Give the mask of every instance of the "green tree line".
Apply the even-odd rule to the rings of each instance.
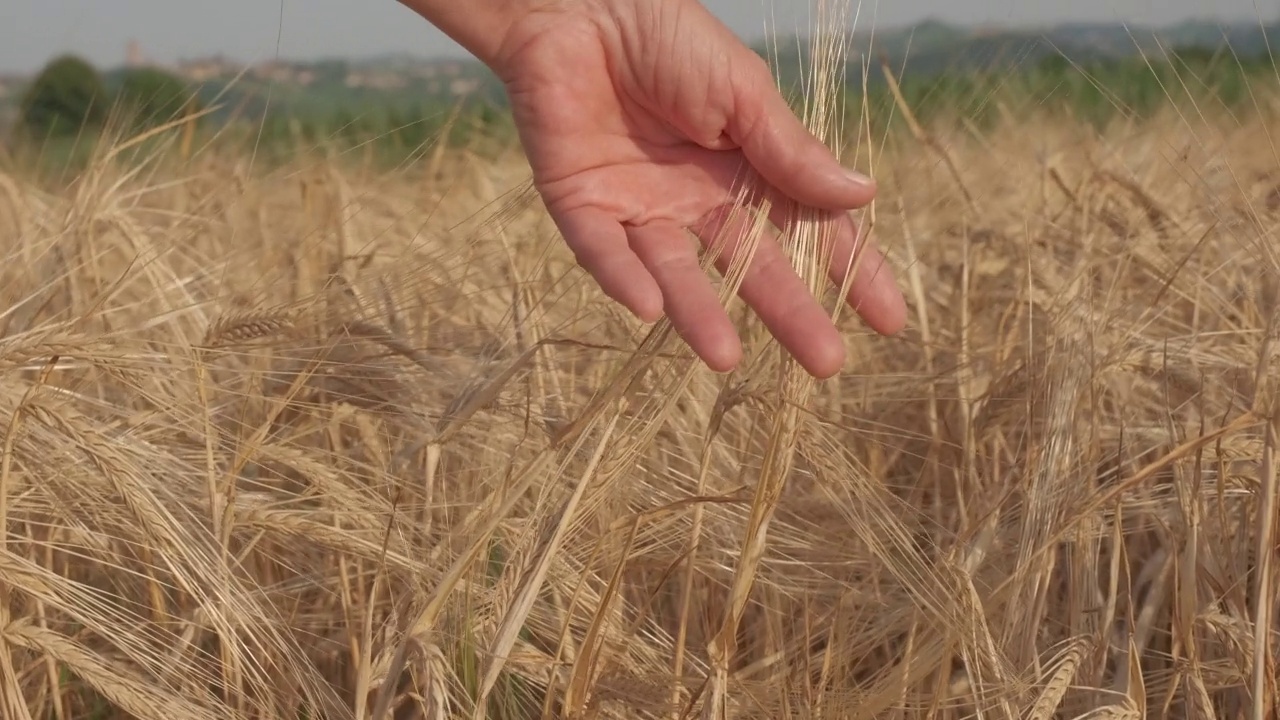
[[[192,123],[200,129],[242,139],[267,154],[287,156],[310,149],[371,149],[377,156],[398,161],[441,140],[456,143],[470,142],[478,131],[501,135],[508,127],[502,106],[483,96],[459,103],[444,102],[437,98],[391,102],[391,97],[362,99],[347,104],[326,102],[322,90],[311,93],[320,96],[287,102],[263,100],[261,88],[231,89],[189,83],[157,67],[129,69],[105,76],[84,59],[66,54],[50,61],[27,86],[21,98],[16,125],[10,140],[27,147],[64,149],[74,141],[93,141],[108,127],[127,133],[140,133],[203,110],[210,95],[218,97],[221,110]]]
[[[1179,108],[1221,109],[1244,115],[1268,104],[1266,99],[1280,90],[1280,79],[1275,62],[1267,57],[1239,58],[1226,49],[1191,47],[1178,49],[1159,59],[1139,56],[1074,62],[1058,54],[1046,55],[1027,65],[902,78],[899,85],[903,100],[921,122],[962,120],[985,128],[1006,113],[1018,117],[1033,113],[1057,115],[1100,126],[1112,121],[1147,118],[1164,109]],[[869,111],[873,122],[885,122],[899,110],[886,83],[872,75],[865,88],[850,88],[850,112]]]
[[[902,98],[921,122],[962,120],[982,126],[1010,112],[1036,111],[1069,114],[1092,124],[1145,116],[1174,104],[1216,105],[1234,111],[1249,111],[1260,95],[1280,89],[1275,63],[1268,57],[1238,58],[1227,49],[1181,48],[1162,58],[1099,59],[1077,65],[1054,53],[1029,63],[906,76],[900,82]],[[229,93],[222,101],[229,109],[202,122],[220,131],[235,124],[244,138],[260,150],[285,156],[306,149],[360,150],[398,163],[440,140],[451,143],[472,143],[477,135],[511,138],[512,128],[500,95],[489,92],[464,102],[390,94],[385,98],[367,97],[344,105],[267,103]],[[28,86],[21,100],[16,131],[20,142],[39,143],[71,137],[92,137],[110,124],[138,133],[202,108],[212,89],[193,85],[155,68],[129,69],[106,78],[84,59],[67,54],[50,61]],[[868,112],[877,129],[888,127],[898,108],[884,81],[873,72],[865,89],[850,83],[848,105],[851,113]]]
[[[74,135],[90,134],[100,131],[113,116],[124,129],[143,131],[200,109],[199,99],[185,83],[170,73],[151,68],[129,69],[121,73],[112,88],[90,63],[74,55],[63,55],[51,60],[28,86],[21,99],[16,130],[28,140],[56,139]]]

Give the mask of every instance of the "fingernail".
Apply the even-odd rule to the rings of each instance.
[[[875,186],[875,182],[869,177],[855,170],[850,169],[846,169],[846,177],[853,183],[868,188],[872,188]]]

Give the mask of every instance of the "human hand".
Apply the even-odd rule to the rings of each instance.
[[[743,356],[740,340],[698,258],[689,230],[706,245],[713,243],[741,183],[747,182],[757,199],[771,202],[770,222],[785,231],[797,204],[827,212],[838,229],[833,245],[832,280],[840,284],[860,238],[849,212],[874,199],[875,184],[842,168],[824,144],[810,134],[782,98],[766,63],[695,0],[539,0],[506,27],[499,43],[490,44],[485,60],[504,82],[538,191],[580,265],[592,275],[606,294],[648,323],[666,314],[674,328],[711,369],[731,371]],[[816,378],[839,373],[846,356],[841,336],[772,236],[761,239],[738,292],[782,345]],[[883,334],[894,334],[905,325],[905,302],[880,254],[867,246],[846,299],[870,327]],[[732,243],[719,256],[716,268],[725,273],[733,252]]]

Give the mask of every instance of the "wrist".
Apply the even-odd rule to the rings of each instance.
[[[402,4],[426,19],[500,76],[506,73],[509,58],[518,52],[518,47],[528,41],[530,25],[553,28],[554,16],[564,13],[585,11],[593,0],[397,0]]]

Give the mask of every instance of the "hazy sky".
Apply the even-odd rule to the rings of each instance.
[[[137,38],[146,56],[159,61],[221,53],[246,61],[276,57],[299,59],[328,55],[366,55],[387,52],[410,51],[431,55],[460,53],[456,45],[394,0],[45,0],[0,0],[0,72],[26,72],[36,69],[54,54],[72,50],[101,66],[120,64],[129,38]],[[969,24],[1026,25],[1065,20],[1109,20],[1160,24],[1192,17],[1211,19],[1271,19],[1280,8],[1279,0],[961,0],[864,0],[859,27],[898,25],[931,16]],[[806,23],[810,0],[705,0],[708,7],[743,36],[761,37],[768,6],[782,31]]]

